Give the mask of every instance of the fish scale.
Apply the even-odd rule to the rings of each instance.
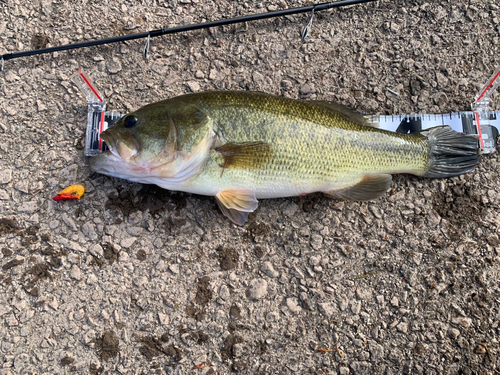
[[[200,174],[199,183],[217,190],[236,186],[255,190],[257,198],[270,198],[299,195],[316,191],[326,191],[348,187],[367,174],[392,173],[405,173],[424,174],[427,166],[427,147],[422,136],[389,133],[357,124],[330,110],[314,105],[314,102],[304,102],[261,94],[235,93],[210,93],[206,94],[193,94],[185,98],[197,103],[202,110],[211,118],[216,119],[216,132],[221,134],[227,142],[265,141],[272,145],[273,155],[272,160],[261,168],[254,170],[232,169],[225,170],[221,177],[220,166],[216,161],[210,160],[205,171]]]

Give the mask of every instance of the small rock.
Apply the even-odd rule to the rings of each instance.
[[[372,358],[375,359],[379,359],[383,358],[384,354],[384,349],[382,345],[380,345],[373,341],[371,341],[370,344],[370,353]]]
[[[106,63],[106,67],[109,73],[114,74],[115,74],[121,71],[122,70],[122,66],[120,61],[116,58],[114,58],[110,61],[109,61]]]
[[[318,308],[319,312],[326,316],[328,318],[332,318],[336,312],[337,312],[334,304],[329,302],[325,302],[323,303],[318,303]]]
[[[250,285],[248,289],[248,294],[250,299],[255,300],[261,299],[266,296],[267,292],[268,284],[266,280],[262,279],[253,279],[250,283]]]
[[[169,267],[170,272],[172,272],[172,273],[177,275],[178,273],[179,275],[179,265],[177,264],[171,264]]]
[[[398,307],[399,305],[399,300],[395,295],[391,300],[391,305],[394,307]]]
[[[289,201],[290,202],[286,202],[285,206],[282,208],[284,216],[288,217],[292,217],[296,212],[299,208],[299,206],[293,202]]]
[[[92,240],[96,240],[98,237],[96,232],[95,231],[94,226],[92,223],[87,221],[82,226],[82,232],[88,239]]]
[[[61,217],[62,217],[63,222],[67,225],[70,230],[76,232],[78,229],[73,219],[66,214],[68,213],[63,213]]]
[[[288,309],[294,313],[298,313],[301,311],[301,307],[300,307],[296,298],[287,298],[286,303]]]
[[[38,210],[38,207],[36,202],[34,201],[28,201],[30,202],[25,202],[21,204],[18,208],[18,212],[22,213],[26,213],[31,214]]]
[[[309,259],[309,263],[311,266],[315,266],[319,265],[319,264],[321,260],[322,259],[318,256],[311,256]]]
[[[170,321],[170,319],[168,315],[164,314],[159,312],[158,315],[158,319],[161,325],[168,325]]]
[[[360,313],[362,304],[361,301],[353,301],[355,300],[351,301],[351,312],[356,315],[358,315]]]
[[[260,269],[263,273],[272,278],[275,278],[279,276],[279,272],[275,271],[273,266],[271,262],[264,262],[261,267]]]
[[[451,339],[456,340],[460,335],[460,331],[458,329],[454,328],[450,328],[448,331],[448,335]]]
[[[312,234],[311,237],[311,246],[316,250],[318,250],[322,248],[323,241],[323,237],[321,235],[317,234]]]
[[[442,89],[448,86],[449,82],[449,79],[443,74],[439,72],[437,72],[436,75],[436,80],[439,86],[439,89]]]
[[[299,88],[299,93],[300,97],[304,99],[309,97],[316,93],[315,87],[313,83],[308,83]]]
[[[70,272],[70,277],[76,280],[80,280],[81,278],[81,271],[79,267],[75,265],[73,265]]]
[[[452,323],[456,325],[459,325],[465,328],[469,328],[472,324],[472,320],[471,318],[459,317],[455,317],[457,318],[452,318]]]
[[[397,330],[403,333],[407,333],[408,331],[408,323],[404,322],[402,322],[398,324],[396,328],[397,328]]]
[[[93,256],[99,258],[103,258],[104,256],[104,252],[102,246],[98,244],[93,244],[89,249],[89,253]]]
[[[4,184],[9,183],[12,179],[12,170],[10,169],[2,169],[4,170],[0,170],[0,184]]]
[[[200,86],[198,82],[194,81],[190,81],[186,83],[188,88],[191,92],[196,92],[200,91]]]
[[[7,316],[5,320],[6,320],[7,325],[10,327],[17,326],[19,323],[14,314],[10,314],[12,315]]]
[[[130,238],[125,238],[121,240],[120,245],[121,247],[128,248],[132,246],[136,240],[136,238],[132,237],[128,237]]]
[[[222,285],[219,289],[219,296],[222,300],[227,301],[230,297],[230,293],[229,289],[227,285]]]
[[[127,227],[126,230],[127,233],[132,236],[137,237],[141,235],[143,231],[143,228],[141,227],[134,226],[130,227]]]

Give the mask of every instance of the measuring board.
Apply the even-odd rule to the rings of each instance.
[[[380,116],[365,116],[375,126],[381,129],[402,134],[412,133],[438,126],[449,125],[454,131],[477,137],[478,141],[478,147],[483,154],[494,153],[499,146],[500,111],[488,111],[490,95],[500,84],[500,67],[493,74],[476,97],[473,111],[460,112],[445,114],[423,114]],[[106,106],[102,96],[81,68],[73,78],[73,82],[82,90],[88,100],[88,116],[85,151],[85,156],[94,156],[108,149],[100,137],[101,133],[120,119],[125,114],[110,112],[106,112]]]
[[[438,126],[448,125],[455,131],[470,135],[476,135],[478,138],[479,146],[484,154],[496,152],[498,145],[498,140],[500,125],[500,111],[492,111],[484,113],[480,116],[475,112],[467,111],[469,112],[461,112],[445,114],[425,114],[403,115],[381,116],[368,116],[372,123],[378,123],[378,128],[403,134],[416,132]]]

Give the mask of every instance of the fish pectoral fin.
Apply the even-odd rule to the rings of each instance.
[[[357,201],[365,201],[377,199],[381,196],[390,188],[392,177],[390,174],[380,174],[382,175],[366,176],[357,184],[351,187],[340,190],[324,192],[327,194],[335,197]]]
[[[336,103],[326,101],[314,100],[309,102],[319,107],[322,107],[327,109],[339,113],[343,117],[360,125],[372,127],[376,128],[380,127],[378,121],[374,123],[372,116],[366,116],[347,107],[343,105]]]
[[[217,203],[223,214],[236,224],[241,226],[244,225],[247,220],[249,213],[254,211],[258,207],[258,202],[255,196],[255,193],[249,190],[224,190],[216,194]]]
[[[272,148],[268,143],[259,141],[254,142],[226,143],[225,144],[215,148],[214,151],[219,152],[223,159],[221,166],[223,168],[249,168],[254,169],[263,165],[269,161],[273,154]]]

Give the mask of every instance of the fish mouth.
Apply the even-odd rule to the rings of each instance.
[[[117,151],[116,147],[116,143],[114,139],[110,133],[104,132],[100,134],[100,137],[107,147],[107,150],[102,153],[111,153],[116,156],[120,157]]]
[[[110,153],[119,158],[125,161],[129,160],[134,156],[135,156],[140,149],[140,145],[136,137],[131,134],[126,133],[118,137],[118,139],[108,132],[106,131],[101,134],[101,138],[105,143],[108,149],[108,150],[103,153]]]

